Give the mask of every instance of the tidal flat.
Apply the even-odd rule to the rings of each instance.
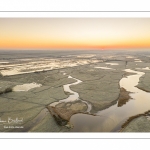
[[[67,51],[12,51],[0,51],[0,132],[150,132],[150,124],[149,113],[145,115],[136,117],[133,119],[128,119],[130,118],[146,112],[150,110],[150,52],[148,51]],[[122,125],[126,123],[126,127]],[[137,126],[137,124],[141,124],[141,126]]]

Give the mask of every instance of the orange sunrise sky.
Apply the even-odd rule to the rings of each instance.
[[[150,48],[150,18],[0,18],[0,50],[60,50],[92,50],[111,49],[115,50],[116,49],[141,49]]]

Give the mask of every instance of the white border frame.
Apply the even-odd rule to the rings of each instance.
[[[66,11],[59,12],[61,11],[55,12],[49,12],[51,11],[45,12],[27,12],[29,11],[23,12],[11,12],[13,11],[7,12],[1,12],[0,10],[0,18],[149,18],[150,16],[150,11],[148,12],[134,12],[120,11],[116,12],[104,11],[106,12],[102,11],[96,12],[92,11],[86,12],[70,12],[72,11],[64,12]]]
[[[11,12],[0,12],[0,18],[150,18],[150,12],[13,12],[9,11]],[[150,137],[150,133],[111,133],[113,132],[105,133],[100,132],[92,133],[83,133],[85,132],[79,133],[55,133],[51,132],[39,133],[2,133],[1,131],[0,136],[0,138],[3,139],[7,138],[8,139],[16,139],[25,138],[32,139],[30,138],[38,139],[36,138],[43,139],[49,139],[47,138],[56,139],[98,139],[132,139],[130,138],[137,139],[149,139]]]

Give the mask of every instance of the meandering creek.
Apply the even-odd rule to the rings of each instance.
[[[69,84],[63,85],[64,91],[70,94],[68,98],[61,100],[57,102],[52,103],[48,106],[54,107],[58,104],[65,102],[65,103],[69,102],[73,102],[79,100],[86,104],[88,107],[86,111],[88,113],[89,113],[92,107],[91,104],[90,104],[87,102],[79,99],[79,95],[78,93],[71,90],[70,87],[72,85],[76,85],[82,82],[81,80],[74,78],[70,76],[68,76],[68,78],[72,78],[72,79],[76,80],[76,82]],[[15,131],[20,132],[18,131],[25,132],[30,131],[30,129],[31,129],[39,123],[48,113],[48,109],[47,108],[43,109],[31,122],[26,123],[23,129],[12,130]]]
[[[100,111],[98,111],[95,115],[97,116],[94,116],[86,114],[76,114],[71,117],[70,121],[74,126],[74,128],[70,130],[73,132],[115,132],[120,130],[123,123],[130,117],[144,112],[150,109],[150,94],[135,87],[138,83],[139,82],[139,78],[145,74],[145,73],[137,71],[131,70],[132,69],[127,69],[123,71],[125,71],[131,73],[135,73],[135,75],[130,75],[121,79],[120,82],[120,88],[122,87],[128,91],[131,92],[130,95],[131,99],[126,104],[121,107],[117,107],[119,106],[116,104],[104,110]]]
[[[120,87],[124,88],[125,90],[130,92],[130,95],[131,99],[125,104],[121,107],[118,107],[118,103],[104,110],[99,111],[93,115],[90,115],[90,111],[92,107],[88,102],[81,100],[82,102],[87,104],[88,108],[87,108],[86,112],[89,112],[89,114],[85,114],[81,113],[75,114],[70,118],[70,122],[73,126],[73,128],[69,130],[72,132],[115,132],[119,131],[124,123],[128,118],[145,112],[149,110],[150,108],[150,93],[148,93],[137,88],[136,85],[138,85],[139,80],[140,76],[141,78],[145,73],[128,69],[123,70],[130,73],[134,73],[134,75],[130,75],[126,77],[123,77],[120,81]],[[68,76],[68,78],[72,78],[72,79],[76,80],[76,82],[69,84],[64,85],[63,87],[65,92],[66,92],[71,95],[67,98],[51,104],[49,106],[54,107],[58,104],[64,102],[73,102],[79,100],[80,100],[79,95],[78,93],[71,90],[70,87],[72,85],[76,85],[81,83],[82,81],[78,79]],[[46,108],[34,119],[32,127],[31,124],[27,125],[24,131],[28,131],[34,126],[40,122],[48,112],[47,108]]]
[[[58,104],[64,102],[71,102],[79,99],[79,94],[78,93],[71,90],[70,87],[72,85],[76,85],[82,82],[82,81],[77,79],[70,76],[67,77],[70,78],[77,80],[76,82],[69,84],[63,85],[64,90],[67,94],[68,93],[72,95],[69,95],[69,97],[65,99],[58,101],[60,102],[55,102],[49,105],[54,107]]]
[[[81,80],[71,77],[73,76],[68,76],[68,78],[72,78],[72,79],[76,80],[76,82],[69,84],[63,85],[64,91],[70,94],[68,98],[61,100],[57,102],[55,102],[49,105],[52,107],[54,107],[58,104],[63,102],[68,103],[66,102],[71,102],[79,100],[79,94],[78,93],[71,90],[70,87],[72,85],[76,85],[82,82]],[[91,108],[91,106],[88,102],[81,100],[82,102],[87,104],[88,107],[87,112],[90,112]]]

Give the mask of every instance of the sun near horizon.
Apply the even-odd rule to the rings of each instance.
[[[87,50],[91,49],[95,50],[120,49],[150,49],[150,18],[0,18],[0,50],[51,50]]]

